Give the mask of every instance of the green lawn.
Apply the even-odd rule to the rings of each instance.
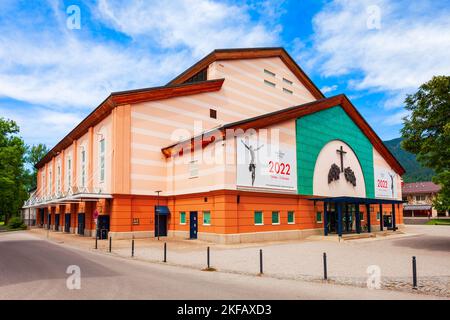
[[[450,219],[433,219],[429,221],[425,224],[430,225],[449,225],[450,227]]]

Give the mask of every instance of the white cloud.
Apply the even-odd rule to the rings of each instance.
[[[336,85],[333,85],[329,86],[325,86],[320,89],[324,94],[329,93],[334,91],[339,87]]]
[[[350,87],[357,90],[381,91],[400,96],[395,98],[397,103],[403,100],[405,92],[415,90],[419,85],[428,80],[434,75],[450,74],[450,60],[448,56],[450,49],[450,7],[436,8],[434,1],[400,1],[370,0],[359,1],[345,0],[336,0],[325,5],[321,12],[314,17],[313,22],[314,29],[313,44],[309,56],[315,56],[315,66],[322,76],[359,76],[349,81]],[[368,6],[377,5],[380,10],[380,29],[368,29],[367,24],[371,17],[367,10]],[[391,109],[394,101],[388,101],[386,106]]]
[[[44,143],[51,147],[55,143],[56,139],[61,139],[69,132],[70,128],[74,128],[82,119],[79,113],[75,113],[67,111],[56,111],[37,106],[29,107],[26,109],[19,109],[3,105],[0,108],[0,115],[9,119],[13,119],[20,127],[20,134],[26,139],[26,143],[31,145],[40,143]]]
[[[14,109],[0,103],[0,116],[9,117],[17,121],[21,127],[21,131],[27,143],[36,143],[40,141],[53,145],[68,132],[91,110],[107,97],[109,92],[162,85],[192,64],[198,57],[217,47],[260,46],[272,44],[277,41],[280,30],[276,25],[269,30],[260,23],[253,21],[249,12],[257,8],[265,12],[268,8],[256,2],[251,5],[235,5],[225,2],[201,0],[171,1],[150,1],[117,2],[100,0],[95,4],[84,3],[81,13],[82,17],[82,30],[69,30],[66,26],[67,13],[63,3],[50,0],[37,4],[24,4],[8,0],[8,6],[3,6],[0,15],[0,95],[1,101],[15,100],[24,102],[23,108],[16,103]],[[109,30],[106,35],[96,29],[104,28],[105,24],[131,37],[111,36],[116,30]],[[270,15],[276,16],[277,12],[271,10]],[[90,10],[89,14],[83,10]]]
[[[241,47],[249,47],[271,45],[277,42],[281,26],[274,25],[268,28],[261,23],[252,21],[250,13],[251,7],[257,6],[236,5],[225,2],[208,0],[182,0],[160,1],[132,1],[126,3],[116,0],[99,0],[98,10],[100,17],[122,32],[136,39],[151,39],[159,46],[163,48],[176,48],[181,46],[189,49],[195,57],[201,56],[216,48]],[[275,18],[281,12],[269,6],[265,1],[258,5],[262,12],[267,12]]]
[[[185,57],[187,53],[172,54],[165,56],[146,55],[141,52],[134,52],[113,44],[103,44],[88,40],[79,40],[74,37],[69,36],[61,38],[56,35],[35,34],[26,38],[20,34],[2,33],[0,37],[1,48],[0,53],[0,60],[4,63],[0,64],[0,96],[7,97],[36,104],[46,104],[52,106],[69,106],[93,108],[107,96],[110,92],[145,86],[154,85],[160,79],[176,73],[169,66],[176,65]],[[42,46],[35,45],[43,42]],[[48,37],[52,38],[46,41]]]
[[[383,119],[385,125],[398,125],[403,124],[403,118],[409,116],[410,114],[410,112],[406,110],[401,110],[403,111],[399,111],[385,117],[384,120]]]

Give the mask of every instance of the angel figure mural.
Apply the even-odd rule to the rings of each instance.
[[[251,159],[250,160],[249,168],[249,172],[251,172],[252,182],[252,186],[254,186],[255,179],[256,173],[256,163],[255,165],[256,152],[261,149],[264,145],[258,146],[260,147],[255,148],[251,145],[247,145],[242,139],[241,141],[246,148],[248,151],[249,149]]]

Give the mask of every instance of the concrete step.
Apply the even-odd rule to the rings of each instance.
[[[342,237],[342,238],[344,241],[353,240],[361,239],[372,238],[376,237],[376,235],[372,233],[362,233],[360,234],[344,234]]]

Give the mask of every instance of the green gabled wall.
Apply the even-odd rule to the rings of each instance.
[[[369,140],[342,108],[341,106],[336,106],[331,108],[299,118],[296,121],[297,160],[298,188],[298,193],[304,195],[313,195],[313,178],[315,163],[318,156],[323,147],[329,142],[333,140],[341,140],[350,146],[355,153],[361,165],[365,182],[366,198],[374,198],[374,180],[373,147]]]

